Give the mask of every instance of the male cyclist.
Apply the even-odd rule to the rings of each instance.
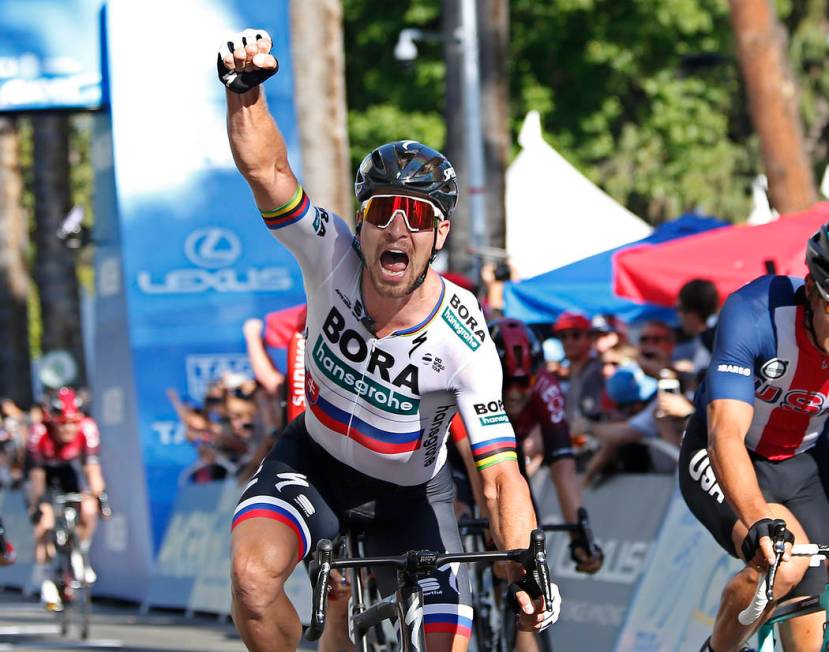
[[[522,443],[530,437],[539,437],[543,447],[543,464],[548,466],[565,523],[577,523],[577,511],[583,506],[569,429],[565,414],[565,401],[558,380],[543,367],[543,355],[540,343],[528,326],[516,319],[504,318],[490,323],[489,330],[501,363],[503,378],[503,407],[514,428],[519,446],[518,460],[521,471],[525,474],[524,456],[521,452]],[[596,546],[591,547],[584,538],[574,535],[570,543],[571,555],[578,571],[593,574],[602,567],[604,553]],[[521,652],[537,649],[531,632],[520,632],[516,640],[516,649]],[[453,439],[459,439],[454,431],[463,429],[463,423],[457,417],[452,421]],[[473,458],[479,458],[483,452],[480,445],[472,444],[471,451]]]
[[[48,493],[85,493],[79,516],[78,533],[81,547],[88,550],[97,524],[98,510],[108,517],[109,510],[99,458],[100,437],[95,421],[83,413],[75,391],[70,388],[61,388],[47,407],[44,422],[33,429],[28,448],[31,467],[29,472],[30,488],[30,516],[34,525],[35,559],[40,568],[39,573],[45,575],[45,567],[55,552],[48,537],[55,524],[54,511],[49,501]],[[41,599],[50,609],[59,610],[62,606],[56,585],[50,579],[42,578]],[[82,560],[72,560],[75,573],[83,573],[87,583],[93,583],[96,578],[92,567],[78,568]]]
[[[463,414],[472,443],[488,448],[479,465],[496,543],[503,548],[526,547],[535,520],[528,488],[517,467],[514,433],[499,403],[501,383],[497,356],[474,296],[434,273],[429,264],[446,239],[458,195],[454,169],[440,153],[412,140],[390,143],[373,150],[360,165],[354,188],[360,205],[355,236],[340,218],[312,204],[290,168],[285,144],[258,85],[277,70],[269,36],[262,30],[248,30],[231,38],[219,51],[219,77],[227,86],[228,134],[235,161],[273,235],[293,253],[301,267],[307,297],[306,412],[286,430],[243,493],[233,519],[232,550],[233,617],[247,647],[256,651],[297,649],[301,632],[299,617],[284,592],[284,582],[319,539],[334,537],[347,520],[359,517],[369,554],[397,554],[409,549],[462,550],[452,505],[453,492],[444,443],[448,424],[457,409]],[[466,650],[472,617],[465,570],[453,564],[435,573],[425,594],[424,627],[429,652]],[[519,628],[539,631],[556,617],[558,604],[546,605],[519,590]],[[393,574],[377,573],[380,590],[387,595],[397,587]],[[513,582],[519,580],[520,569],[510,567]]]
[[[697,408],[686,429],[679,462],[681,491],[690,509],[726,551],[747,564],[725,587],[712,635],[702,649],[720,652],[738,649],[756,628],[739,625],[737,614],[748,605],[759,579],[774,557],[770,536],[778,519],[786,523],[787,549],[775,582],[775,600],[821,594],[826,580],[824,567],[809,568],[809,558],[789,558],[791,542],[829,541],[829,502],[824,484],[829,470],[823,436],[829,405],[829,233],[825,224],[808,240],[806,258],[808,273],[805,280],[784,276],[763,276],[735,292],[727,299],[719,319],[711,363],[695,400]],[[821,644],[824,616],[822,611],[780,625],[785,650],[817,651]]]

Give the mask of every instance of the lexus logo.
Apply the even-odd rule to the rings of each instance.
[[[240,240],[234,233],[226,229],[217,227],[208,227],[195,230],[187,238],[185,242],[185,253],[189,260],[198,266],[206,268],[221,268],[229,266],[235,262],[241,254],[242,249]]]

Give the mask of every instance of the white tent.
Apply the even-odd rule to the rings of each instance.
[[[519,136],[522,150],[506,172],[506,246],[512,264],[520,278],[528,278],[600,252],[646,237],[652,230],[650,226],[623,207],[596,186],[543,140],[539,112],[533,110],[527,114]]]

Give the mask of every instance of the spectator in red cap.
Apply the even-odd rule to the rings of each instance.
[[[572,312],[563,312],[553,325],[553,333],[561,342],[567,362],[567,373],[562,375],[562,387],[565,393],[567,419],[571,422],[578,417],[593,419],[599,418],[601,407],[600,399],[603,386],[602,362],[596,354],[590,334],[591,321],[583,315]]]

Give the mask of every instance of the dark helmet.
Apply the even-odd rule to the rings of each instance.
[[[528,326],[519,320],[504,318],[492,322],[489,327],[490,334],[495,345],[501,364],[504,377],[509,379],[524,378],[531,379],[543,362],[543,355],[542,348],[536,336]]]
[[[355,194],[360,203],[374,195],[387,193],[392,194],[403,193],[430,199],[440,207],[446,217],[450,218],[457,203],[458,191],[455,171],[450,162],[439,152],[416,141],[404,140],[385,144],[377,148],[364,158],[358,169],[355,181]]]
[[[821,226],[815,234],[808,240],[806,251],[806,264],[810,274],[814,280],[820,294],[825,301],[829,301],[829,223]]]

